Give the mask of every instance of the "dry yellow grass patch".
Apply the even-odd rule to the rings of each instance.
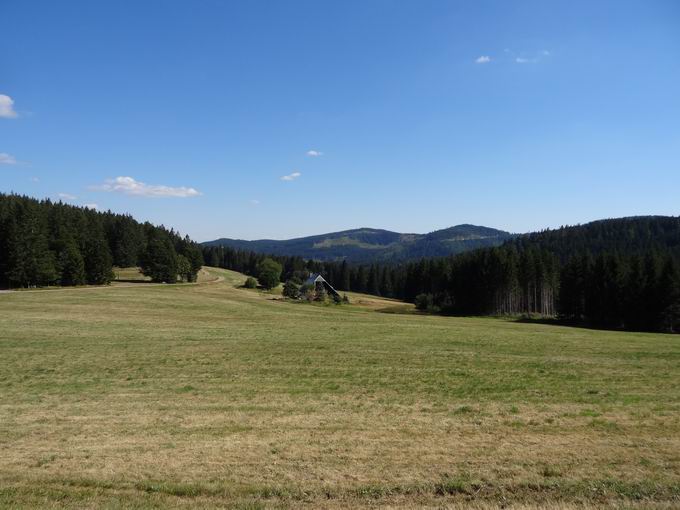
[[[27,292],[0,295],[0,507],[254,508],[275,506],[329,508],[364,507],[501,508],[671,508],[680,506],[680,346],[673,336],[602,332],[495,320],[373,313],[392,301],[354,297],[350,306],[318,306],[272,300],[272,295],[238,288],[244,276],[212,269],[205,279],[222,279],[205,285],[145,285],[74,292]]]

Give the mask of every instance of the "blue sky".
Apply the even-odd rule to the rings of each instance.
[[[218,237],[285,238],[366,226],[409,232],[426,232],[460,223],[472,223],[521,232],[602,218],[644,214],[680,215],[680,1],[648,1],[356,1],[64,1],[0,0],[0,190],[89,204],[174,227],[200,241]]]

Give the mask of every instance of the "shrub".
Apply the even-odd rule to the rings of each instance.
[[[313,301],[315,297],[315,293],[314,286],[309,284],[303,284],[299,289],[300,295],[302,298],[307,300],[308,301]]]
[[[284,297],[291,299],[298,299],[300,296],[300,286],[291,279],[286,282],[283,287],[283,291],[282,293]]]
[[[314,301],[325,302],[327,298],[327,294],[326,290],[322,287],[321,287],[316,291]]]
[[[434,298],[432,294],[418,294],[415,299],[415,303],[416,309],[430,313],[436,314],[441,312],[441,308],[434,304]]]
[[[253,289],[257,287],[257,283],[256,279],[252,277],[248,277],[245,282],[244,285],[245,288]]]
[[[426,311],[433,306],[433,296],[430,294],[423,294],[416,295],[415,302],[415,308],[421,311]]]

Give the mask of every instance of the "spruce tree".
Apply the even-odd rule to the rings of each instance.
[[[177,257],[173,246],[167,235],[159,231],[153,231],[151,237],[141,258],[141,270],[144,275],[150,277],[153,282],[176,283],[178,274],[177,261]]]
[[[86,283],[85,263],[82,255],[75,242],[71,239],[64,241],[57,254],[57,269],[59,273],[59,281],[60,285],[67,286],[82,285]]]

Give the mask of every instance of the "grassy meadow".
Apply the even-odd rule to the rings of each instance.
[[[597,331],[485,318],[451,318],[402,313],[408,306],[352,294],[353,305],[327,306],[285,302],[274,295],[238,288],[245,276],[212,268],[199,285],[120,284],[106,288],[0,293],[0,508],[261,508],[280,507],[347,508],[366,507],[533,508],[680,508],[680,340],[678,336]]]

